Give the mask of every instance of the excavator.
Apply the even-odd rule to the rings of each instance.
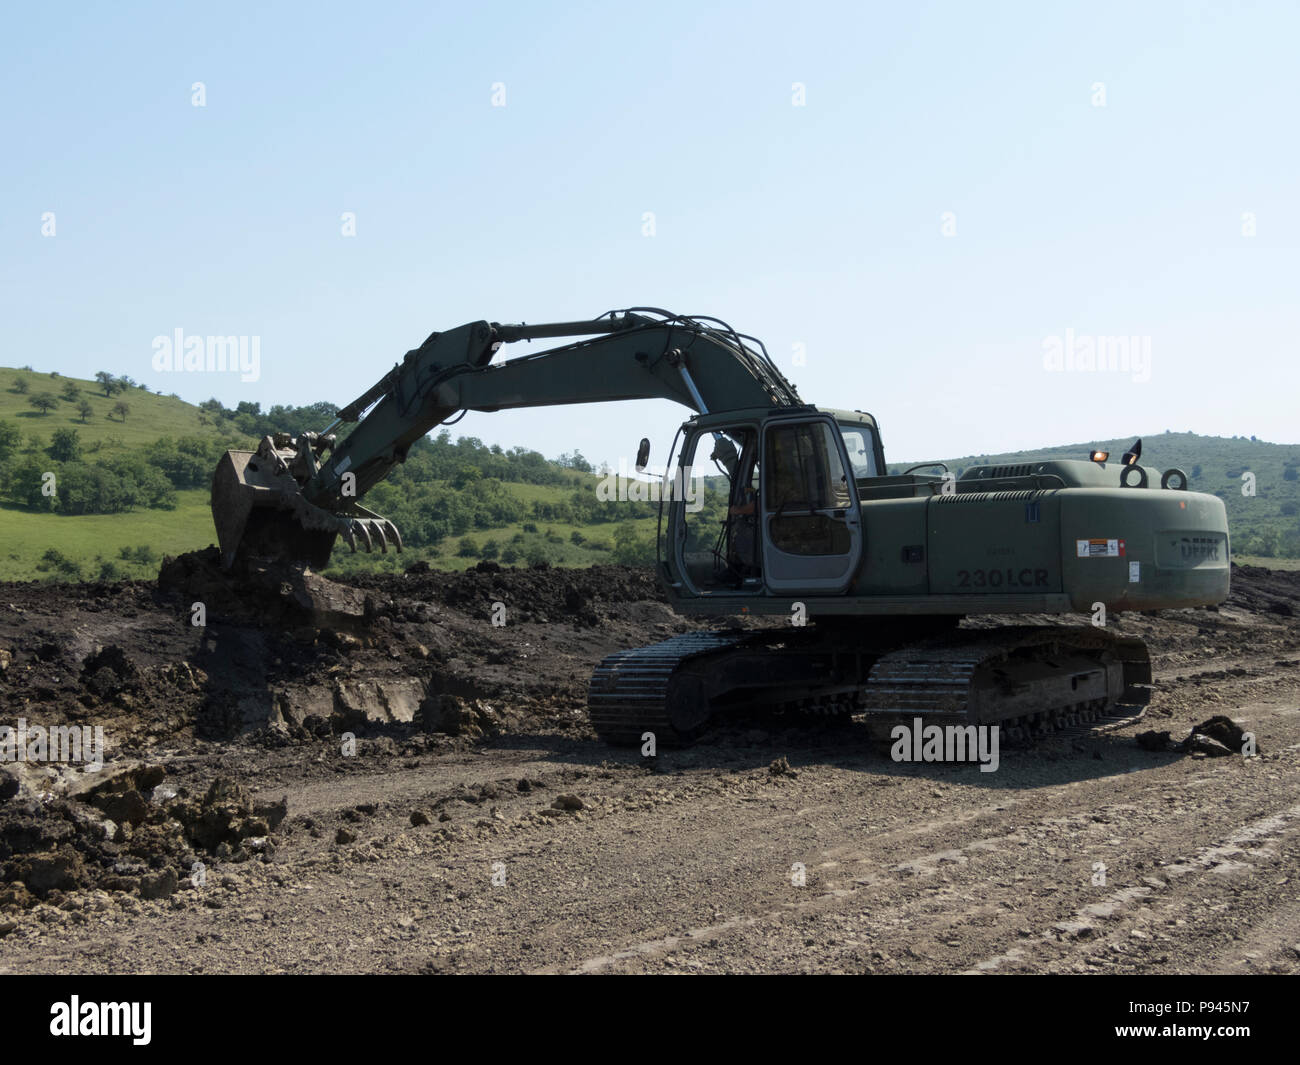
[[[875,727],[922,719],[929,725],[998,725],[1013,743],[1069,728],[1086,728],[1149,700],[1152,668],[1144,641],[1107,629],[1115,613],[1216,605],[1228,596],[1230,566],[1226,510],[1216,496],[1190,491],[1185,473],[1140,465],[1141,440],[1115,462],[1109,454],[966,468],[957,475],[940,462],[889,473],[877,420],[869,413],[806,404],[757,340],[715,318],[634,307],[589,320],[527,325],[477,321],[431,335],[319,432],[269,434],[255,451],[228,451],[213,474],[212,509],[224,568],[247,556],[324,568],[339,537],[355,549],[402,550],[399,530],[358,502],[426,433],[466,412],[650,398],[672,400],[694,411],[673,440],[660,499],[655,571],[674,609],[691,617],[752,619],[609,655],[589,678],[588,713],[596,734],[612,744],[690,744],[721,717],[778,711],[862,715]],[[546,339],[569,342],[509,359],[495,359],[505,345]],[[647,467],[650,441],[641,439],[635,465]],[[1050,615],[1081,615],[1089,622],[1066,624]]]

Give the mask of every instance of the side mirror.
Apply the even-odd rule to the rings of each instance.
[[[635,465],[637,472],[643,472],[648,462],[650,451],[650,440],[647,438],[642,438],[638,448]]]

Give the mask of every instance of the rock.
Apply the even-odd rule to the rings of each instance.
[[[1192,731],[1192,737],[1199,736],[1211,739],[1227,750],[1223,753],[1242,753],[1246,742],[1244,730],[1228,717],[1223,715],[1216,715],[1195,726]],[[1201,748],[1212,756],[1220,756],[1220,753],[1212,749]],[[1255,753],[1262,753],[1262,749],[1256,744]]]
[[[134,790],[142,795],[152,793],[166,777],[166,768],[160,764],[144,762],[122,762],[105,766],[97,771],[85,773],[69,784],[65,792],[66,797],[103,808],[102,804],[110,795],[120,795]]]
[[[94,652],[83,661],[82,682],[87,690],[102,699],[112,699],[139,687],[140,673],[138,668],[127,656],[123,649],[115,645],[110,645]]]
[[[411,813],[410,818],[410,822],[412,826],[417,827],[432,824],[429,814],[421,810],[416,810]]]
[[[81,884],[86,874],[84,862],[80,854],[68,844],[62,844],[55,851],[25,857],[16,863],[16,879],[20,881],[37,897],[43,898],[52,890],[72,890]]]
[[[29,908],[36,900],[23,884],[16,883],[0,887],[0,907],[13,905],[23,909]]]
[[[0,649],[0,675],[6,674],[11,666],[12,660],[12,653],[6,649]]]
[[[787,776],[790,777],[797,777],[797,771],[792,769],[787,758],[783,756],[772,761],[768,767],[769,775],[773,777]]]
[[[266,823],[269,831],[274,831],[284,820],[288,814],[287,794],[274,802],[254,802],[253,814]]]
[[[1193,732],[1185,742],[1184,748],[1191,751],[1194,757],[1202,756],[1215,757],[1221,757],[1233,755],[1233,751],[1215,739]]]
[[[339,731],[356,731],[370,722],[385,724],[398,723],[410,723],[416,720],[427,701],[424,681],[411,677],[380,680],[336,680],[333,692],[332,720]]]
[[[479,699],[469,701],[450,693],[430,693],[421,704],[415,718],[416,723],[427,732],[440,732],[448,735],[479,739],[497,735],[501,730],[501,722],[491,706]]]
[[[150,812],[150,806],[138,790],[130,790],[120,794],[109,793],[98,798],[95,804],[109,819],[119,824],[140,824],[146,820]]]
[[[271,821],[278,813],[282,802],[287,809],[287,800],[264,806],[271,816],[255,814],[252,797],[243,786],[226,778],[216,778],[201,801],[177,800],[168,805],[167,812],[183,825],[189,838],[194,844],[223,858],[235,854],[232,845],[246,838],[268,835]]]
[[[168,868],[159,872],[140,878],[139,888],[142,899],[159,899],[168,897],[176,892],[178,885],[178,877],[173,869]]]
[[[336,844],[344,845],[354,843],[358,836],[353,832],[345,828],[341,827],[337,831],[335,837]]]
[[[1144,751],[1169,751],[1173,746],[1171,733],[1167,731],[1163,732],[1149,731],[1138,734],[1135,738],[1136,742]]]
[[[585,804],[581,798],[572,794],[562,794],[557,797],[552,804],[553,808],[558,810],[579,811],[585,808]]]
[[[275,848],[268,835],[261,835],[247,837],[241,841],[240,847],[246,856],[261,855],[268,859],[273,858],[275,854]]]

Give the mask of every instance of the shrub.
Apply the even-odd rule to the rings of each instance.
[[[36,564],[37,571],[46,572],[53,571],[77,580],[81,580],[82,574],[80,565],[55,548],[49,548],[42,556],[41,561]]]

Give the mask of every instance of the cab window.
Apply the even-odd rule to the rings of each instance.
[[[855,479],[860,479],[878,476],[879,472],[876,465],[874,439],[870,429],[863,426],[841,426],[840,429]]]

